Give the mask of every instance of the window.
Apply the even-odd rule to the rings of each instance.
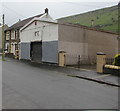
[[[19,30],[15,30],[15,39],[18,39],[19,35]]]
[[[17,39],[17,31],[15,29],[15,39]]]
[[[36,31],[35,34],[35,36],[39,36],[39,31]]]
[[[35,21],[35,25],[37,25],[37,21]]]
[[[19,45],[15,44],[15,50],[18,50],[18,46]]]
[[[15,31],[13,29],[11,32],[11,39],[15,39]]]
[[[6,40],[9,40],[10,36],[10,32],[8,30],[6,33]]]

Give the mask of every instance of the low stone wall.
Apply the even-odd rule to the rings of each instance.
[[[108,65],[104,65],[103,68],[103,73],[107,73],[108,75],[108,73],[118,76],[120,76],[120,66]]]

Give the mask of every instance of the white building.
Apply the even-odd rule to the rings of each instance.
[[[20,30],[20,59],[24,59],[33,60],[39,62],[46,62],[57,63],[58,61],[58,26],[57,21],[53,20],[47,12],[46,14],[38,18],[39,17],[37,17],[33,19],[29,22],[23,27]]]

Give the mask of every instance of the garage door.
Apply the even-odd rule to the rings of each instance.
[[[30,60],[30,43],[21,43],[20,46],[20,51],[21,55],[20,53],[21,57],[20,59],[25,59]]]
[[[42,58],[42,42],[32,42],[31,45],[31,59],[36,62],[41,62]]]

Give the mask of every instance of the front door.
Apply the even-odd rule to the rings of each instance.
[[[36,62],[41,62],[42,60],[42,42],[32,42],[31,45],[31,60],[35,61]]]

